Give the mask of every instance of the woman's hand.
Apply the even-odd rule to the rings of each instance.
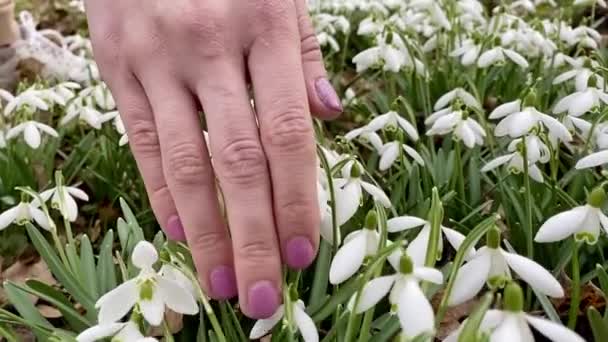
[[[292,268],[305,268],[313,261],[318,245],[319,212],[316,189],[316,156],[310,110],[324,118],[336,116],[341,110],[340,101],[326,77],[321,55],[307,11],[306,0],[155,0],[87,0],[87,9],[95,55],[104,79],[111,89],[128,132],[131,147],[141,172],[156,216],[170,238],[187,240],[191,247],[202,285],[213,298],[224,299],[239,295],[243,311],[252,318],[265,318],[274,313],[281,301],[281,259]],[[221,213],[216,190],[216,177],[224,195],[230,232]],[[205,111],[210,140],[208,146],[203,136],[198,111],[200,107]],[[248,82],[250,78],[256,106],[255,114],[250,103]],[[208,153],[213,154],[213,169]]]

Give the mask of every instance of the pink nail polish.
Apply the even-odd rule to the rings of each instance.
[[[307,267],[313,262],[315,255],[314,249],[308,238],[302,237],[295,237],[290,240],[286,245],[285,251],[286,263],[289,267],[296,269],[302,269]]]
[[[166,229],[166,233],[169,239],[176,241],[185,241],[186,239],[184,228],[180,219],[178,216],[174,215],[169,218]]]
[[[223,266],[217,266],[210,274],[210,281],[211,291],[214,298],[220,300],[224,300],[232,298],[237,295],[237,291],[236,279],[234,271],[231,267]]]
[[[269,281],[258,281],[249,288],[248,295],[248,311],[250,318],[257,319],[264,319],[268,318],[274,314],[280,304],[279,299],[279,294],[275,286]]]
[[[336,112],[342,112],[343,109],[340,98],[338,96],[329,80],[325,78],[320,78],[315,81],[315,86],[317,93],[317,95],[323,104],[330,110]]]

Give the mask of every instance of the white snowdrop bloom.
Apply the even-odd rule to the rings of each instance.
[[[97,106],[102,109],[107,111],[111,111],[116,109],[116,104],[114,99],[106,84],[101,82],[96,85],[88,87],[82,90],[79,95],[81,97],[84,99],[88,98],[92,99]]]
[[[351,161],[346,164],[342,171],[342,178],[337,178],[333,180],[336,201],[335,206],[338,225],[342,225],[348,221],[356,212],[360,204],[363,197],[363,190],[373,197],[374,201],[378,202],[388,209],[392,206],[390,200],[386,195],[383,190],[375,185],[362,180],[361,177],[361,171],[362,167],[357,162]]]
[[[474,40],[469,38],[462,41],[457,48],[450,53],[450,57],[456,57],[460,58],[461,65],[468,66],[473,65],[479,56],[481,49],[479,45],[474,42]]]
[[[59,186],[43,191],[40,195],[41,199],[46,202],[50,199],[52,208],[60,211],[63,217],[67,219],[71,222],[73,222],[77,219],[78,213],[78,206],[76,202],[76,198],[83,201],[88,201],[89,197],[85,192],[74,186]]]
[[[398,72],[404,67],[415,70],[420,76],[426,76],[426,69],[423,63],[417,58],[412,59],[404,42],[400,35],[396,34],[392,35],[392,42],[387,44],[388,34],[377,36],[377,45],[369,48],[361,52],[354,57],[352,61],[356,66],[356,71],[359,73],[373,67],[382,66],[384,71]]]
[[[547,129],[552,139],[568,142],[572,140],[572,136],[566,127],[556,119],[546,114],[542,113],[532,106],[528,106],[522,107],[522,100],[517,100],[500,105],[495,108],[489,116],[490,119],[502,119],[497,125],[495,129],[495,135],[498,137],[509,136],[513,138],[517,138],[527,134],[535,127],[540,124]]]
[[[553,113],[560,114],[568,111],[568,115],[578,117],[588,112],[594,108],[600,105],[601,102],[608,104],[608,94],[596,87],[589,87],[587,89],[573,93],[564,97],[557,102],[554,108]]]
[[[524,300],[523,292],[520,286],[515,283],[510,283],[505,287],[504,295],[503,310],[490,309],[485,314],[480,324],[478,336],[486,335],[486,340],[493,342],[519,341],[526,342],[534,342],[535,339],[530,326],[532,327],[550,341],[557,342],[585,342],[585,340],[576,333],[562,325],[543,318],[533,316],[528,314],[523,311]],[[466,321],[466,319],[458,329],[449,335],[443,342],[457,342],[459,338]]]
[[[352,141],[356,139],[363,143],[367,143],[371,144],[374,149],[379,152],[382,148],[384,144],[380,137],[377,133],[373,131],[366,125],[362,127],[354,129],[349,132],[344,136],[347,141]]]
[[[332,209],[329,203],[330,195],[323,185],[321,181],[317,181],[317,189],[318,201],[320,212],[320,234],[323,239],[329,243],[333,245],[335,239],[334,238],[333,226],[332,217]],[[340,236],[338,236],[338,243],[340,240]]]
[[[571,47],[577,45],[581,47],[593,49],[598,49],[598,44],[601,40],[601,34],[596,30],[584,25],[581,25],[575,28],[573,28],[562,21],[559,34],[562,41],[563,41]]]
[[[549,148],[538,136],[534,135],[527,135],[527,136],[520,138],[515,139],[511,141],[507,148],[508,152],[518,152],[523,153],[523,147],[524,141],[526,146],[526,158],[529,163],[534,164],[538,162],[543,163],[543,164],[549,162],[551,156],[551,152]]]
[[[575,168],[580,170],[582,169],[591,168],[606,164],[608,163],[608,150],[602,150],[591,154],[581,159],[576,163]]]
[[[296,298],[291,301],[292,316],[297,329],[300,333],[304,342],[319,342],[319,337],[318,332],[314,322],[311,318],[305,311],[305,305],[303,301]],[[266,335],[284,318],[286,306],[283,304],[278,307],[276,312],[269,318],[256,321],[250,333],[249,338],[253,340],[257,340]]]
[[[63,105],[64,105],[69,101],[73,99],[76,95],[74,91],[79,89],[81,88],[80,84],[73,82],[62,82],[54,87],[54,89],[55,93],[63,99]]]
[[[424,280],[438,285],[443,283],[443,273],[433,268],[415,266],[407,254],[403,254],[396,269],[397,273],[393,275],[378,277],[368,282],[364,287],[360,295],[355,309],[356,293],[349,303],[350,311],[354,308],[356,313],[362,313],[373,307],[388,294],[390,303],[397,306],[397,312],[405,337],[410,339],[425,333],[434,333],[434,326],[435,318],[433,308],[420,287],[419,283]]]
[[[329,282],[334,285],[340,284],[352,277],[362,266],[366,256],[375,256],[379,248],[380,239],[380,235],[377,230],[377,219],[375,211],[370,211],[366,217],[364,227],[351,233],[345,237],[344,242],[334,257],[331,263],[329,273]]]
[[[602,228],[608,233],[608,217],[602,212],[601,207],[606,203],[606,192],[599,186],[589,194],[586,205],[576,207],[553,216],[546,221],[540,228],[535,237],[535,241],[542,243],[553,242],[562,240],[572,236],[578,241],[583,241],[589,244],[596,244]]]
[[[421,218],[410,216],[400,216],[387,220],[388,232],[393,233],[400,232],[415,228],[422,227],[422,228],[415,238],[408,244],[407,253],[413,260],[415,265],[424,265],[427,252],[427,247],[429,242],[431,227],[430,222]],[[457,251],[466,237],[457,231],[441,225],[440,230],[441,233],[439,242],[440,246],[439,250],[442,250],[443,242],[443,237],[445,237],[449,244]],[[476,249],[472,248],[467,251],[465,258],[468,260],[473,257]]]
[[[114,126],[116,130],[121,136],[119,140],[119,146],[123,146],[127,144],[128,144],[129,141],[126,129],[119,113],[117,112],[112,112],[105,115],[115,114],[113,121]],[[206,138],[207,143],[208,145],[208,138]]]
[[[473,148],[477,145],[482,146],[486,135],[485,131],[478,122],[467,115],[465,111],[459,110],[452,111],[450,107],[436,112],[425,121],[425,124],[432,124],[431,128],[425,134],[429,136],[434,135],[444,135],[452,133],[454,138],[459,141],[462,141],[467,148]]]
[[[53,137],[59,137],[57,131],[51,127],[45,124],[31,120],[17,125],[8,130],[6,137],[7,140],[13,139],[22,134],[25,141],[31,148],[36,149],[41,146],[42,136],[42,132]]]
[[[451,104],[458,99],[464,103],[467,107],[477,109],[481,109],[482,107],[478,100],[471,94],[462,88],[456,88],[441,96],[437,101],[434,106],[434,110],[438,111],[447,107]]]
[[[0,95],[7,103],[4,108],[4,116],[9,117],[16,111],[23,108],[25,110],[29,113],[33,113],[39,110],[45,111],[49,109],[49,104],[44,100],[43,93],[35,89],[33,86],[15,96],[6,91],[0,92]]]
[[[145,337],[141,332],[135,322],[130,321],[126,323],[112,323],[97,325],[87,329],[81,333],[76,337],[76,341],[81,342],[93,342],[110,338],[112,342],[157,342],[158,340],[152,337]]]
[[[357,96],[355,92],[351,87],[347,88],[344,94],[344,98],[342,101],[343,106],[351,105],[356,105],[358,102]]]
[[[380,115],[373,119],[366,125],[367,129],[375,132],[379,130],[384,129],[390,131],[394,131],[400,128],[412,141],[416,141],[419,139],[419,135],[416,129],[409,121],[404,118],[398,113],[394,111],[390,111],[386,113],[381,115]]]
[[[591,7],[595,5],[605,8],[607,7],[607,4],[605,0],[574,0],[573,4],[574,6],[587,7]]]
[[[519,151],[518,151],[502,156],[500,156],[492,160],[482,167],[481,172],[487,172],[492,170],[502,165],[507,164],[507,169],[510,173],[515,174],[519,174],[524,172],[524,159]],[[536,181],[540,183],[545,182],[541,171],[536,164],[531,163],[528,161],[528,171],[529,177]]]
[[[497,63],[504,62],[507,58],[513,62],[522,68],[528,68],[529,64],[525,58],[514,50],[504,48],[499,46],[491,49],[482,53],[479,57],[477,64],[479,68],[484,68],[488,67]]]
[[[96,306],[99,310],[98,322],[102,325],[117,322],[123,317],[137,304],[143,316],[148,323],[154,326],[159,326],[163,319],[166,307],[177,313],[192,315],[196,314],[199,310],[196,300],[192,295],[189,290],[184,288],[176,281],[158,274],[152,267],[158,260],[158,253],[152,244],[146,241],[141,241],[135,247],[131,258],[133,265],[140,269],[139,275],[127,281],[104,295],[97,301]]]
[[[316,35],[318,43],[322,47],[329,45],[333,51],[338,52],[340,51],[340,47],[336,39],[331,35],[326,32],[321,32]]]
[[[382,32],[385,26],[385,23],[379,20],[379,18],[373,16],[369,16],[361,21],[357,31],[357,35],[363,35],[361,36],[372,35],[376,35]]]
[[[553,81],[553,85],[561,84],[574,78],[575,84],[576,91],[582,91],[587,89],[589,80],[592,76],[595,78],[597,85],[603,85],[605,81],[602,76],[592,70],[599,67],[599,64],[594,60],[584,57],[580,57],[576,59],[566,59],[566,62],[572,66],[572,69],[564,72],[555,77]]]
[[[179,284],[183,288],[187,290],[191,293],[192,297],[196,297],[197,293],[194,285],[191,279],[186,276],[180,269],[171,264],[163,264],[159,271],[159,275],[167,279],[172,280]]]
[[[564,292],[559,282],[544,268],[532,260],[514,253],[507,252],[500,247],[500,231],[496,228],[492,228],[487,235],[487,245],[476,252],[474,257],[460,268],[457,274],[449,300],[449,305],[457,305],[465,302],[475,297],[487,282],[490,288],[503,287],[507,281],[512,279],[511,271],[515,272],[520,278],[541,293],[554,298],[563,297]]]
[[[418,152],[413,148],[407,145],[403,144],[398,141],[394,141],[385,144],[379,151],[380,155],[379,170],[382,171],[388,170],[395,162],[399,156],[400,148],[408,155],[417,163],[422,166],[425,166],[424,161]]]
[[[80,122],[83,122],[95,129],[102,129],[102,124],[114,118],[114,112],[103,114],[96,109],[90,106],[79,104],[78,100],[71,103],[68,107],[66,111],[66,115],[63,116],[60,121],[60,125],[65,125],[77,118],[78,118]]]
[[[6,228],[11,224],[24,225],[28,222],[35,222],[42,228],[48,231],[52,230],[52,226],[47,215],[34,203],[30,203],[23,201],[13,207],[8,209],[0,214],[0,231]]]
[[[410,6],[414,8],[428,10],[429,16],[433,23],[443,28],[448,31],[452,30],[452,26],[446,14],[442,8],[439,2],[431,0],[414,0],[410,2]]]

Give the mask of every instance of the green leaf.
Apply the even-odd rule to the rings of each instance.
[[[11,282],[5,282],[4,289],[8,299],[22,317],[31,324],[41,326],[50,329],[54,328],[48,320],[47,320],[41,315],[28,296],[28,293],[24,291]],[[39,340],[43,341],[44,337],[39,332],[33,331]]]
[[[0,336],[4,338],[7,342],[20,342],[16,333],[9,325],[5,324],[0,324]]]
[[[82,282],[85,287],[92,298],[96,299],[100,298],[97,286],[97,278],[95,260],[91,243],[87,235],[83,235],[81,238],[80,249],[80,273]]]
[[[112,250],[114,239],[114,235],[112,230],[108,230],[101,244],[97,269],[97,274],[100,294],[104,294],[116,287],[117,283],[116,278],[116,270],[113,259]]]
[[[587,311],[587,315],[593,334],[595,341],[608,341],[608,320],[603,318],[599,312],[594,307],[590,307]]]
[[[475,341],[477,337],[482,320],[490,306],[492,304],[493,296],[490,292],[484,296],[484,297],[480,304],[470,317],[467,319],[461,332],[458,339],[458,342],[462,342]]]
[[[600,265],[596,265],[597,277],[599,281],[601,289],[604,294],[607,300],[608,298],[608,275],[604,268]]]
[[[39,231],[31,223],[27,223],[26,226],[27,231],[34,246],[44,260],[54,276],[76,300],[84,307],[87,312],[95,312],[94,303],[93,299],[63,264],[53,249]]]
[[[75,278],[81,281],[83,277],[80,273],[80,261],[78,255],[76,251],[76,246],[72,244],[68,243],[65,250],[68,261],[69,262],[72,274],[74,274]]]
[[[28,280],[25,287],[17,285],[21,290],[26,291],[34,295],[43,299],[58,309],[66,319],[72,328],[78,332],[82,331],[94,324],[93,322],[86,318],[80,313],[76,311],[74,307],[65,296],[65,295],[56,289],[46,284],[36,280]],[[93,318],[97,312],[93,312]]]

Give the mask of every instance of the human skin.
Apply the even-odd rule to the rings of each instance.
[[[316,189],[316,157],[311,112],[322,118],[333,118],[341,112],[340,100],[327,79],[320,50],[307,11],[306,0],[120,0],[88,0],[86,4],[94,52],[104,80],[112,91],[127,129],[130,145],[143,178],[155,215],[169,238],[187,241],[191,248],[202,286],[212,298],[225,299],[238,295],[244,313],[253,318],[268,318],[281,303],[282,262],[295,269],[305,268],[313,262],[319,243],[319,214]],[[209,146],[203,137],[198,112],[203,108],[209,133]],[[226,208],[226,221],[221,212],[217,194],[216,179],[221,189]],[[255,113],[251,105],[249,95],[250,85],[253,90]],[[208,153],[213,155],[213,166]]]

